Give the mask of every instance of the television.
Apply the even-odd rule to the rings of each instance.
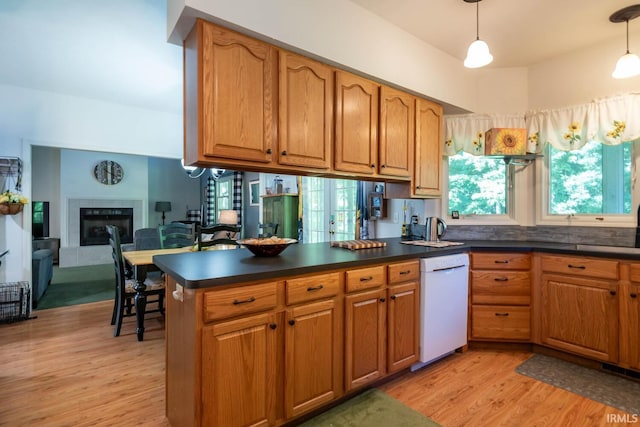
[[[49,238],[49,201],[32,201],[32,234],[34,239],[43,238]]]

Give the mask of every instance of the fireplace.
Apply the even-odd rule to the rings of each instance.
[[[120,231],[120,237],[121,243],[133,243],[133,208],[80,208],[80,246],[109,245],[108,234],[105,225],[114,225],[118,227]]]

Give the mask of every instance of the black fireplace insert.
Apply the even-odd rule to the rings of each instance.
[[[133,243],[133,208],[80,208],[80,246],[105,245],[109,244],[108,234],[105,225],[114,225],[118,227],[120,231],[120,237],[121,243]]]

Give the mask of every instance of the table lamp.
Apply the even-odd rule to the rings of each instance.
[[[158,212],[162,212],[162,225],[166,224],[165,223],[165,212],[170,212],[171,210],[171,202],[167,201],[157,201],[155,205],[155,211]]]
[[[233,210],[221,210],[219,214],[219,223],[222,224],[228,224],[237,225],[238,223],[238,215],[237,211]]]

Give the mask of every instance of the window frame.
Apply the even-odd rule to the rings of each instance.
[[[640,192],[636,183],[638,159],[640,156],[640,142],[633,142],[631,148],[631,204],[632,208],[630,214],[550,214],[549,209],[550,180],[549,173],[549,147],[545,147],[544,152],[544,158],[537,162],[536,169],[536,185],[537,189],[536,194],[536,225],[586,226],[597,227],[635,227],[637,224],[637,210],[640,199]]]
[[[441,185],[443,197],[441,216],[456,225],[518,225],[517,216],[517,201],[518,197],[515,190],[517,183],[517,175],[513,165],[505,165],[506,171],[506,193],[507,201],[506,206],[507,214],[470,214],[465,215],[461,214],[458,219],[452,219],[451,210],[449,206],[449,156],[443,156],[443,172]]]

